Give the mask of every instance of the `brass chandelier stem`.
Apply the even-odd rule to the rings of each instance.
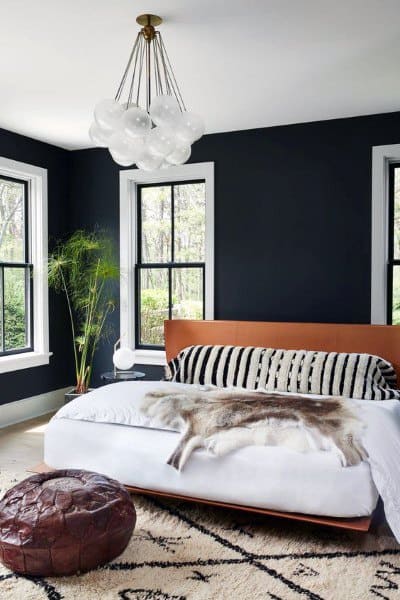
[[[150,58],[151,52],[151,43],[153,38],[147,39],[144,35],[144,39],[146,40],[146,111],[149,112],[150,105],[151,101],[151,62]]]
[[[139,105],[141,93],[141,84],[142,74],[145,78],[145,85],[143,102],[148,113],[151,105],[153,88],[157,95],[167,94],[175,96],[181,111],[186,111],[185,105],[172,68],[161,34],[155,27],[163,22],[160,16],[145,14],[137,17],[136,21],[142,27],[138,33],[127,64],[115,96],[115,100],[120,102],[128,75],[132,67],[132,73],[126,105],[126,109],[132,104],[132,98],[136,98],[136,105]]]

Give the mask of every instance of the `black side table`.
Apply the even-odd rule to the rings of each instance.
[[[145,373],[137,371],[125,371],[127,372],[119,371],[115,372],[111,371],[107,372],[101,374],[101,380],[107,383],[112,383],[122,381],[129,381],[139,379],[145,377]]]

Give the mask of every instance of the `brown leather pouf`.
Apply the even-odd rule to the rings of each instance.
[[[31,476],[8,491],[0,502],[0,559],[6,567],[18,573],[35,576],[47,576],[68,575],[92,569],[117,557],[127,546],[136,523],[136,514],[130,495],[120,483],[97,473],[77,470],[60,470],[49,473]]]

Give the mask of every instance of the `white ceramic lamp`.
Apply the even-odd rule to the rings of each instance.
[[[126,371],[130,370],[133,366],[135,362],[135,351],[128,347],[121,347],[114,350],[113,358],[113,362],[115,370]]]

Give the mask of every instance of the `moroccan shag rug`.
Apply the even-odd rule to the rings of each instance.
[[[87,574],[65,578],[28,578],[15,575],[0,565],[0,600],[190,600],[195,599],[248,600],[335,600],[400,599],[400,548],[385,525],[375,526],[369,534],[358,534],[248,514],[162,499],[133,496],[137,512],[137,525],[129,546],[123,554],[111,563]],[[0,477],[0,496],[27,474],[12,474],[1,472]]]

